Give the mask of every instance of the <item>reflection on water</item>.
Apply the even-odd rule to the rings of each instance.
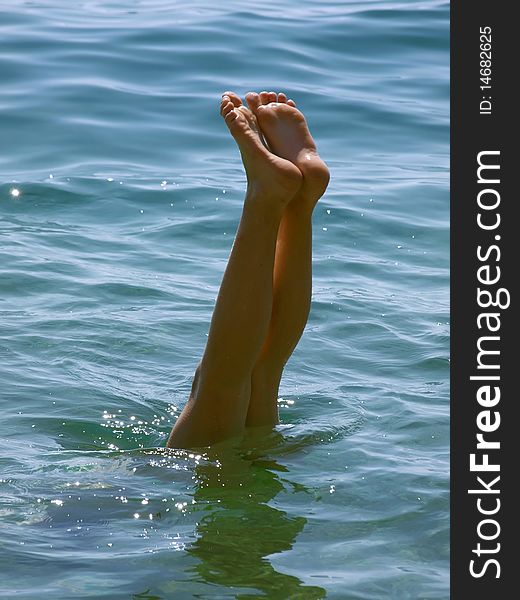
[[[226,587],[230,589],[237,588],[235,597],[241,599],[257,597],[313,599],[324,598],[326,593],[323,588],[304,585],[299,578],[277,571],[270,562],[269,555],[290,550],[306,523],[306,518],[299,516],[292,516],[267,504],[289,483],[279,475],[285,468],[263,452],[236,452],[225,450],[212,457],[212,461],[196,466],[196,483],[194,497],[200,512],[196,528],[197,539],[186,551],[200,561],[194,569],[196,575],[205,582]]]

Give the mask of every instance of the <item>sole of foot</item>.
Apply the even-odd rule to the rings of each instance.
[[[234,92],[225,92],[222,97],[220,108],[220,113],[239,148],[248,180],[248,189],[254,193],[258,192],[268,197],[277,197],[281,203],[287,203],[294,197],[301,187],[303,178],[302,173],[298,167],[288,160],[271,152],[266,146],[255,114],[243,104],[240,98]]]
[[[298,167],[303,176],[303,183],[298,195],[303,197],[310,203],[316,203],[325,191],[330,179],[329,169],[320,157],[304,116],[296,107],[294,101],[288,99],[284,93],[266,92],[257,93],[251,92],[246,95],[246,101],[252,113],[256,116],[261,130],[270,150],[280,157],[288,160]]]

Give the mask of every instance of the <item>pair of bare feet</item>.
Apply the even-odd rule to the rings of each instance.
[[[239,96],[233,92],[228,91],[223,94],[220,111],[231,133],[239,147],[246,172],[249,188],[264,195],[276,197],[287,203],[294,198],[303,207],[312,211],[316,203],[325,191],[330,177],[328,168],[319,156],[305,119],[292,100],[288,99],[284,93],[266,92],[257,93],[251,92],[246,95],[247,108],[242,102]]]

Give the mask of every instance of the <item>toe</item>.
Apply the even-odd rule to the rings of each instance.
[[[276,102],[277,100],[277,96],[275,92],[272,91],[268,93],[268,102]]]
[[[220,112],[221,116],[226,117],[226,116],[234,107],[233,103],[230,101],[228,97],[224,97],[221,104]]]
[[[297,107],[296,106],[295,102],[292,99],[288,99],[287,102],[288,105],[293,107]]]
[[[260,98],[258,94],[254,92],[249,92],[246,96],[246,101],[248,105],[252,112],[256,112],[260,104]]]
[[[260,100],[260,103],[264,105],[269,103],[269,93],[266,91],[262,91],[259,96]]]
[[[224,92],[223,97],[227,96],[231,101],[235,107],[242,105],[242,101],[240,97],[235,93],[231,91],[228,91]]]
[[[234,109],[230,109],[232,110],[228,111],[224,118],[226,124],[230,125],[237,117],[238,116],[235,110]]]
[[[284,92],[280,92],[278,95],[278,102],[281,103],[286,103],[287,101],[287,97]]]

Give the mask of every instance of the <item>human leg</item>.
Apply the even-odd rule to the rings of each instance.
[[[260,127],[271,150],[278,155],[292,161],[303,173],[303,183],[296,195],[285,208],[279,229],[275,257],[273,279],[273,307],[266,339],[252,373],[250,402],[246,422],[247,426],[272,426],[278,422],[277,398],[282,371],[298,342],[306,325],[310,308],[312,281],[312,215],[315,205],[326,189],[329,179],[328,169],[318,154],[302,113],[296,109],[293,100],[288,101],[285,94],[264,93],[247,95],[249,107],[258,117]]]
[[[234,93],[223,96],[221,113],[239,147],[247,176],[247,191],[241,218],[217,299],[203,357],[196,372],[190,398],[173,428],[167,446],[172,447],[188,447],[205,446],[241,434],[245,424],[249,402],[252,370],[265,339],[271,318],[273,271],[277,235],[284,208],[300,187],[302,179],[301,171],[289,161],[274,155],[267,150],[254,126],[254,117],[249,111],[241,109]]]

